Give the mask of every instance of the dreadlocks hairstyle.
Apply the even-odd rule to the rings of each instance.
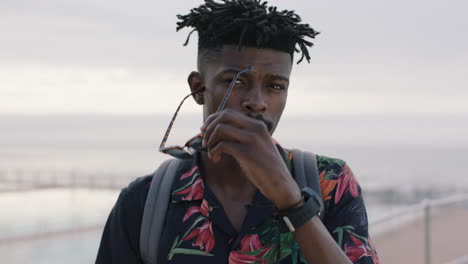
[[[184,46],[188,44],[191,35],[194,31],[198,31],[199,39],[198,47],[199,65],[200,63],[200,57],[204,57],[215,51],[219,51],[223,45],[237,45],[240,50],[243,47],[269,48],[289,53],[292,59],[294,52],[301,52],[302,56],[297,63],[299,64],[304,58],[310,63],[309,47],[313,46],[312,42],[305,40],[305,38],[314,38],[318,33],[307,24],[301,24],[301,17],[292,11],[284,10],[278,12],[277,7],[267,6],[267,2],[263,2],[260,0],[223,0],[216,2],[213,0],[205,0],[205,4],[201,5],[197,8],[191,9],[189,14],[185,15],[178,15],[177,31],[183,28],[194,28],[189,34]]]

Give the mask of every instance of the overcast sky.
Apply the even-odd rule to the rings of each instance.
[[[197,40],[195,34],[188,48],[182,46],[189,30],[175,33],[176,14],[185,14],[193,7],[202,4],[201,0],[166,1],[92,0],[71,1],[57,0],[0,0],[0,114],[61,113],[163,113],[174,111],[179,101],[188,91],[186,76],[195,66]],[[286,1],[272,0],[280,9],[294,9],[304,20],[320,32],[311,51],[311,64],[303,63],[294,67],[287,109],[288,113],[341,114],[346,113],[361,114],[404,113],[443,114],[468,113],[468,16],[468,2],[464,0],[387,0],[321,1],[299,0]],[[185,111],[199,111],[195,103],[186,106]]]

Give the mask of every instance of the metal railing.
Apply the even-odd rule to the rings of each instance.
[[[451,261],[445,264],[467,264],[468,262],[468,255],[467,255],[465,256],[464,256],[455,260]]]
[[[94,173],[75,171],[20,171],[0,171],[0,184],[12,185],[11,191],[50,188],[77,188],[100,189],[120,189],[128,185],[135,177],[130,177],[136,173],[124,174],[129,176],[110,174]],[[396,212],[374,220],[369,223],[373,235],[381,235],[395,230],[405,225],[418,220],[423,220],[424,230],[424,256],[425,264],[432,264],[431,255],[431,225],[432,216],[438,213],[440,207],[450,207],[459,206],[463,203],[468,202],[468,194],[458,194],[446,198],[434,200],[426,200],[421,203],[407,207]],[[468,208],[465,204],[464,208]],[[464,261],[464,259],[459,260]]]
[[[63,171],[41,170],[11,170],[7,171],[0,171],[0,191],[16,191],[36,189],[67,188],[105,189],[120,189],[126,186],[137,177],[135,173],[129,173],[125,174],[121,173],[119,175],[107,173],[90,172],[74,170]]]
[[[435,200],[425,200],[419,204],[413,205],[386,216],[380,218],[370,222],[370,226],[374,234],[381,235],[393,231],[397,228],[416,220],[423,220],[424,230],[423,232],[424,236],[424,264],[432,264],[431,254],[432,250],[431,241],[431,221],[434,214],[437,214],[441,207],[454,207],[459,206],[468,201],[468,194],[457,194],[449,197]],[[467,259],[461,259],[458,261],[464,261]],[[466,205],[461,207],[468,208]],[[455,262],[458,263],[466,263],[464,262]]]

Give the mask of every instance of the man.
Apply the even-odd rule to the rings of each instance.
[[[190,11],[189,15],[179,16],[178,29],[192,27],[199,33],[198,54],[198,70],[189,74],[188,81],[193,97],[198,104],[203,105],[204,124],[201,128],[204,150],[196,151],[191,167],[177,175],[171,189],[172,194],[158,252],[158,263],[334,263],[380,263],[368,234],[366,213],[360,188],[350,169],[343,161],[316,155],[326,216],[321,222],[316,210],[312,216],[306,208],[309,200],[296,183],[291,171],[294,155],[271,138],[286,104],[287,94],[295,50],[302,52],[302,58],[309,60],[308,48],[313,44],[304,38],[314,38],[317,33],[306,24],[301,24],[299,16],[289,11],[280,11],[258,0],[225,0],[221,2],[205,0],[205,4]],[[139,246],[142,215],[152,176],[145,176],[123,189],[110,215],[104,231],[96,263],[142,263]],[[294,227],[289,220],[277,216],[292,216],[293,211],[309,216]],[[232,93],[221,103],[232,82]],[[279,221],[284,221],[288,229],[280,228]]]

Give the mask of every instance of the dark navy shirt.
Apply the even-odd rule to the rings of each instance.
[[[199,171],[197,160],[193,160],[192,167],[178,174],[172,188],[172,198],[166,216],[166,220],[161,237],[158,259],[160,264],[167,263],[181,264],[186,263],[227,263],[231,264],[244,263],[307,263],[292,233],[280,227],[272,202],[257,191],[251,204],[247,205],[248,212],[239,233],[234,229],[217,198],[204,181]],[[359,185],[351,170],[344,161],[317,155],[317,161],[320,177],[320,182],[325,209],[324,225],[353,263],[374,264],[380,263],[373,245],[369,238],[367,216]],[[143,209],[152,178],[152,175],[137,179],[123,190],[110,214],[103,233],[96,263],[142,263],[139,250],[139,238]],[[278,146],[289,168],[293,158],[292,153]]]

